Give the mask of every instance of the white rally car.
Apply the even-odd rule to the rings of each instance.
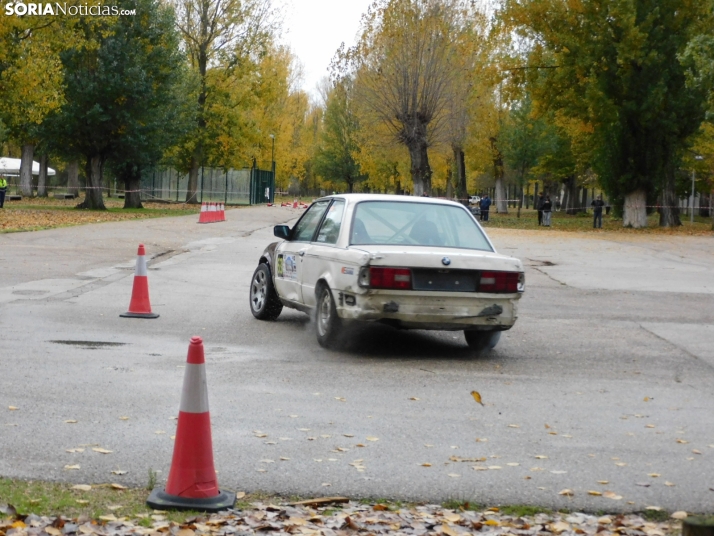
[[[430,198],[367,194],[332,195],[315,201],[292,229],[285,225],[275,226],[274,235],[283,240],[270,244],[261,256],[250,286],[250,306],[254,317],[263,320],[275,320],[285,306],[315,315],[318,343],[327,347],[333,345],[346,322],[379,322],[405,329],[463,330],[468,345],[478,351],[495,347],[502,331],[512,328],[517,318],[517,303],[524,290],[524,271],[520,260],[497,253],[483,230],[467,208],[455,202]]]

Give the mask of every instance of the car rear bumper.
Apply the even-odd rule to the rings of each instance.
[[[429,292],[407,291],[403,292],[369,291],[365,294],[355,294],[335,292],[335,299],[338,315],[345,320],[366,321],[380,321],[400,327],[411,329],[450,330],[485,329],[507,330],[513,326],[517,318],[517,304],[520,294],[495,295],[442,292]],[[354,298],[354,306],[350,304]]]

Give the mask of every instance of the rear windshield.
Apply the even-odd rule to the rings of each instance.
[[[350,243],[354,245],[403,245],[460,248],[493,251],[486,237],[469,213],[460,207],[429,203],[378,201],[365,201],[357,204],[351,232]]]

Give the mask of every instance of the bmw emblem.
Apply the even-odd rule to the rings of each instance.
[[[449,266],[451,263],[451,261],[449,257],[443,257],[442,260],[442,264],[445,266]]]

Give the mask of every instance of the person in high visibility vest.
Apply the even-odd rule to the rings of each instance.
[[[4,208],[4,202],[7,189],[7,182],[5,178],[1,176],[0,177],[0,208]]]

